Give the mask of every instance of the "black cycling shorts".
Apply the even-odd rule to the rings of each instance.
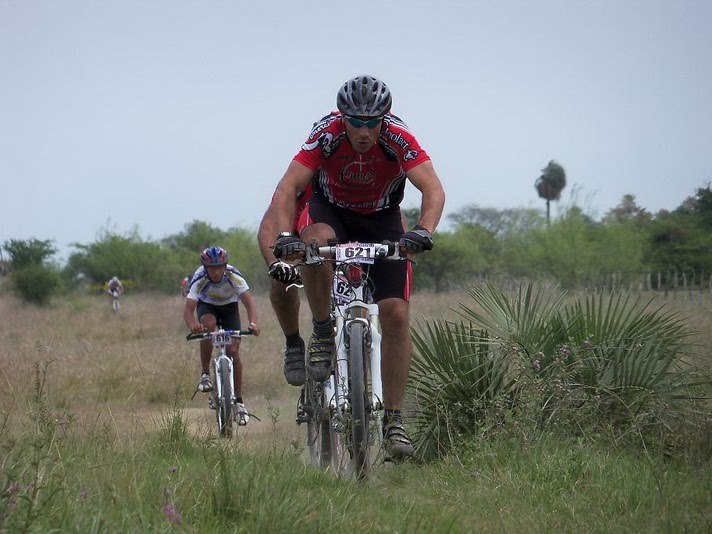
[[[400,210],[397,206],[370,214],[361,214],[334,205],[315,194],[310,200],[300,221],[300,230],[314,223],[324,223],[329,225],[335,232],[340,242],[356,241],[378,243],[387,240],[397,242],[404,232]],[[370,266],[370,277],[374,285],[373,297],[375,302],[388,298],[399,298],[409,301],[412,279],[411,263],[406,261],[376,260],[375,264]]]
[[[224,305],[215,305],[207,303],[201,300],[198,300],[197,309],[197,314],[199,321],[203,315],[210,314],[215,316],[218,325],[227,330],[241,330],[240,326],[241,324],[238,306],[238,302],[231,303]]]

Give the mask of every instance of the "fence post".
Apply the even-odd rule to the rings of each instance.
[[[673,299],[676,299],[678,286],[678,274],[676,266],[674,270],[673,281]]]
[[[668,293],[669,277],[668,280],[666,282],[664,292],[665,297],[667,300]],[[662,273],[658,272],[658,276],[659,282],[660,283],[661,278],[661,274]]]
[[[683,300],[687,300],[687,276],[685,271],[683,269],[682,273],[683,293]]]

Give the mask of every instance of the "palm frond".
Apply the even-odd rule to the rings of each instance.
[[[456,323],[437,320],[418,324],[412,331],[414,355],[410,373],[409,392],[416,406],[416,415],[414,422],[416,429],[416,444],[421,455],[452,446],[453,436],[459,435],[468,427],[476,425],[477,413],[492,399],[510,394],[516,385],[509,372],[510,362],[502,351],[491,340],[487,332],[477,329],[473,324],[464,322]]]

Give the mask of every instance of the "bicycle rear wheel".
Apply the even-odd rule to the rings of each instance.
[[[308,378],[305,385],[306,406],[305,407],[308,415],[307,430],[307,440],[312,464],[325,469],[329,467],[332,457],[331,428],[329,414],[329,407],[326,401],[323,383],[317,383]]]
[[[214,396],[215,400],[216,413],[219,435],[228,438],[232,437],[233,427],[232,428],[233,419],[232,414],[233,410],[232,401],[232,391],[230,379],[230,365],[226,358],[220,358],[216,375],[216,387]]]
[[[354,472],[358,478],[364,478],[367,474],[370,465],[369,456],[370,439],[369,426],[369,414],[367,410],[367,390],[364,347],[364,325],[357,321],[353,321],[350,325],[349,338],[348,364],[349,372],[349,394],[351,405],[351,414],[348,426],[350,431],[351,445],[351,457],[354,468]]]

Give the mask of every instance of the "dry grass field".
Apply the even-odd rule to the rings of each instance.
[[[48,308],[38,308],[21,302],[4,291],[0,297],[0,412],[19,415],[26,412],[27,402],[33,395],[36,382],[36,367],[47,365],[45,389],[52,405],[76,417],[79,427],[101,428],[119,438],[130,439],[156,427],[172,410],[179,409],[195,434],[215,433],[214,413],[207,408],[207,395],[199,393],[191,400],[199,374],[198,343],[185,341],[186,329],[182,320],[183,298],[158,294],[124,294],[120,314],[113,314],[108,299],[98,295],[69,297]],[[239,434],[245,445],[263,446],[267,443],[291,444],[301,449],[305,431],[294,423],[299,389],[285,383],[282,372],[283,338],[266,296],[257,294],[255,298],[262,335],[243,339],[241,349],[244,366],[244,398],[249,410],[260,418],[254,419]],[[416,296],[413,303],[413,318],[455,315],[448,307],[457,305],[460,295]],[[308,333],[309,318],[302,305],[303,334]],[[23,424],[23,418],[12,416],[5,424]]]
[[[183,298],[158,294],[129,294],[123,295],[121,313],[113,314],[107,299],[97,295],[68,297],[48,308],[38,308],[22,303],[5,290],[0,296],[0,409],[2,413],[19,414],[25,412],[27,400],[32,396],[36,383],[35,368],[48,362],[45,388],[52,405],[74,415],[79,424],[98,427],[120,438],[129,439],[156,427],[160,420],[176,409],[180,410],[195,434],[215,433],[213,412],[208,409],[206,395],[199,393],[191,400],[199,374],[198,343],[185,341],[186,330],[182,321]],[[268,443],[292,444],[298,448],[302,447],[304,431],[295,424],[294,419],[298,389],[285,383],[282,372],[283,339],[266,296],[255,295],[262,335],[243,339],[241,351],[245,367],[243,395],[249,410],[259,417],[239,432],[246,445],[261,447]],[[670,300],[668,305],[678,308],[689,317],[691,326],[698,332],[699,353],[704,366],[712,366],[712,302],[692,303]],[[456,318],[454,310],[461,303],[472,304],[466,293],[451,293],[441,295],[415,294],[411,314],[414,320],[437,317]],[[302,304],[302,334],[308,333],[309,318]],[[22,424],[22,417],[10,417],[6,424]]]

